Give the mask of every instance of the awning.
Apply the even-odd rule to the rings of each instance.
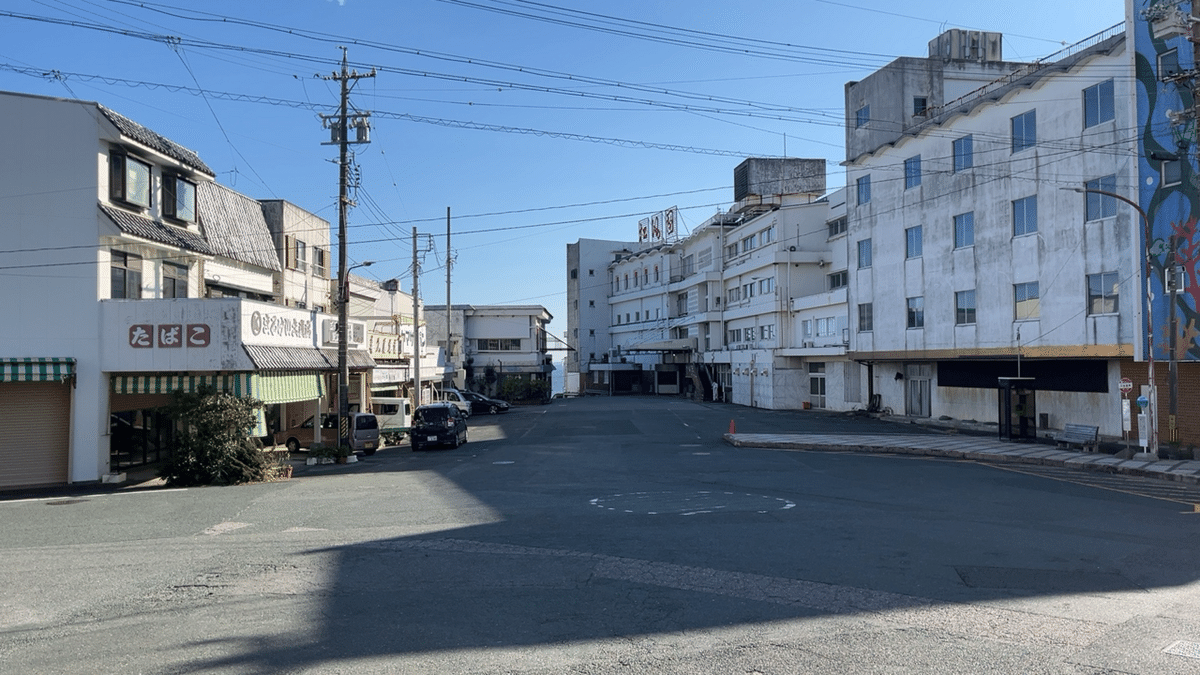
[[[226,391],[238,396],[247,395],[254,395],[253,386],[253,373],[241,373],[206,375],[176,374],[112,375],[110,379],[110,392],[114,394],[169,394],[181,390],[187,393],[193,393],[203,385],[209,385],[220,391]]]
[[[338,353],[336,349],[319,349],[312,347],[289,347],[243,344],[244,349],[256,367],[262,370],[338,370]],[[350,349],[347,353],[347,362],[350,369],[365,369],[374,368],[376,364],[367,351],[359,349]]]
[[[31,357],[27,358],[0,358],[0,382],[37,381],[61,381],[74,375],[75,359],[67,357]]]
[[[268,372],[255,374],[253,380],[256,397],[268,404],[315,400],[324,396],[323,377],[316,370],[306,372]]]

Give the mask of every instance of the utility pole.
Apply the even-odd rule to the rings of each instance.
[[[446,215],[446,359],[447,365],[454,363],[452,345],[452,322],[451,283],[452,255],[451,250],[451,207],[447,206]]]
[[[414,349],[413,356],[413,378],[412,391],[413,401],[412,405],[414,412],[421,403],[421,386],[420,357],[421,349],[419,331],[420,322],[419,305],[419,282],[420,264],[418,256],[417,233],[417,227],[412,227],[412,246],[413,250],[412,269],[413,334]]]
[[[331,144],[339,144],[339,262],[338,303],[339,309],[338,332],[338,363],[339,371],[338,394],[338,415],[339,445],[349,446],[349,390],[348,345],[347,326],[348,320],[347,216],[351,201],[348,196],[349,155],[348,148],[349,143],[348,134],[350,123],[348,112],[348,100],[353,81],[375,76],[375,70],[362,74],[348,70],[347,51],[344,46],[341,70],[323,78],[340,82],[340,105],[338,115],[321,115],[324,124],[331,129]],[[369,142],[368,113],[355,113],[356,144]]]

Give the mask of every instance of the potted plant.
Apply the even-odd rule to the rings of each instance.
[[[338,449],[333,446],[329,446],[322,444],[313,444],[309,449],[309,464],[321,464],[334,463],[338,455]]]

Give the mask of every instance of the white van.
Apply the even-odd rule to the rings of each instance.
[[[388,445],[397,445],[409,431],[411,424],[412,409],[411,402],[408,398],[378,397],[371,397],[371,411],[378,418],[380,435]]]
[[[465,417],[470,417],[471,413],[471,401],[464,396],[461,392],[455,389],[444,389],[436,393],[437,400],[451,403],[462,411]]]

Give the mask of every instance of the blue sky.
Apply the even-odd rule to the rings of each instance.
[[[285,198],[336,223],[337,165],[319,114],[336,111],[338,84],[322,78],[337,69],[345,45],[352,69],[377,75],[357,82],[350,102],[372,113],[372,143],[354,147],[360,185],[348,235],[351,262],[376,261],[356,273],[382,280],[399,277],[406,292],[411,288],[411,231],[419,228],[422,250],[422,296],[429,305],[445,303],[446,209],[451,208],[454,303],[545,305],[556,317],[551,329],[560,336],[566,331],[565,245],[580,238],[635,239],[638,219],[676,205],[684,233],[732,201],[732,169],[746,156],[783,156],[828,159],[830,189],[841,182],[843,87],[900,56],[925,56],[928,41],[949,27],[1003,32],[1006,60],[1035,60],[1124,20],[1124,2],[1109,0],[1009,1],[1003,3],[885,2],[877,0],[646,1],[510,0],[267,0],[245,1],[8,0],[0,10],[0,89],[97,101],[198,152],[222,183],[254,198]]]

